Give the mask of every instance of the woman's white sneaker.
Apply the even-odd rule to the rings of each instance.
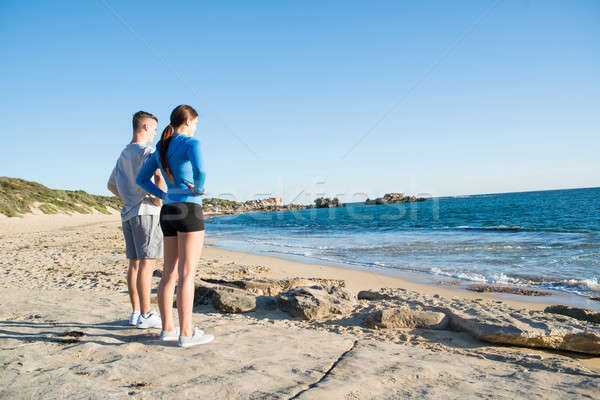
[[[177,341],[179,337],[180,329],[179,327],[176,327],[176,329],[172,331],[161,331],[160,338],[161,341]]]
[[[141,313],[137,321],[136,327],[141,329],[154,328],[162,328],[162,324],[161,320],[159,316],[153,312],[151,312],[145,315]]]
[[[178,343],[179,347],[190,347],[196,345],[205,344],[210,342],[214,340],[215,336],[210,334],[205,334],[200,328],[196,327],[192,336],[191,337],[179,336],[179,341]]]
[[[140,313],[135,311],[131,313],[129,321],[129,325],[132,326],[136,326],[138,319],[140,315]]]

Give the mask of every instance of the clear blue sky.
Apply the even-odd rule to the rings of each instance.
[[[375,1],[151,2],[145,1],[0,1],[0,125],[2,132],[0,175],[36,180],[52,188],[77,189],[104,195],[107,178],[122,147],[131,139],[131,114],[141,109],[157,114],[161,133],[174,106],[186,102],[201,112],[197,136],[203,145],[207,174],[206,187],[209,194],[241,200],[272,195],[308,204],[320,193],[340,196],[346,201],[379,196],[392,191],[446,195],[600,186],[600,1],[583,1]],[[395,103],[396,107],[368,135],[363,137]]]

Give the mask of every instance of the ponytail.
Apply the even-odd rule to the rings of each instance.
[[[169,124],[163,131],[160,139],[159,156],[160,162],[167,177],[172,183],[174,180],[170,169],[168,165],[167,156],[167,152],[170,142],[174,135],[174,128]]]
[[[189,105],[178,105],[172,112],[170,118],[170,124],[164,129],[160,140],[159,157],[163,170],[170,181],[174,184],[174,179],[171,170],[168,165],[167,156],[167,152],[169,144],[174,135],[174,129],[191,120],[198,117],[198,113]]]

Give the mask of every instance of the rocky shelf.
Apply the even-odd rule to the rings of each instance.
[[[355,331],[365,330],[371,332],[407,329],[448,330],[463,332],[481,341],[495,344],[568,351],[596,355],[600,355],[600,313],[568,306],[550,306],[542,311],[512,308],[501,301],[485,302],[479,299],[442,298],[436,294],[432,297],[400,288],[389,288],[361,291],[356,295],[347,289],[343,280],[297,278],[280,280],[265,278],[214,279],[206,278],[196,282],[195,293],[195,305],[212,304],[216,309],[226,313],[242,313],[253,312],[259,309],[270,310],[278,309],[284,313],[309,323],[325,324],[333,329],[337,324],[354,325]]]

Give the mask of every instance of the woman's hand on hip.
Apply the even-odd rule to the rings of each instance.
[[[196,192],[195,189],[194,185],[191,184],[185,181],[182,182],[192,191],[194,195],[203,195],[204,193],[204,191],[203,191],[200,193]]]

